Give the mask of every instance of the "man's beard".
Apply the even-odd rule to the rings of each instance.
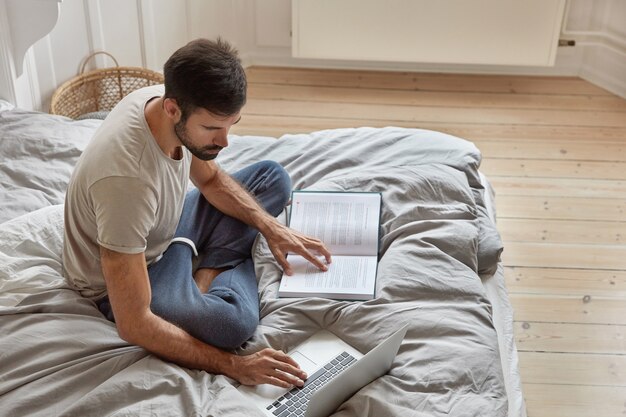
[[[210,145],[203,147],[198,147],[193,144],[188,134],[186,126],[186,121],[180,120],[174,127],[175,133],[182,144],[195,156],[200,159],[204,161],[208,161],[216,158],[219,153],[211,153],[217,151],[219,152],[223,147],[216,145]]]

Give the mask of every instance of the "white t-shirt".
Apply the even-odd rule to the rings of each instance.
[[[103,122],[81,156],[70,180],[65,201],[65,235],[63,260],[66,278],[86,297],[99,298],[105,294],[106,288],[100,261],[99,246],[118,252],[132,254],[145,252],[146,261],[148,265],[164,252],[173,236],[179,221],[188,184],[191,161],[191,153],[184,147],[182,160],[172,159],[163,152],[152,135],[144,115],[145,106],[150,99],[164,95],[163,85],[143,88],[129,94],[115,107]]]

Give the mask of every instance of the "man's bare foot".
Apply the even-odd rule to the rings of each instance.
[[[201,293],[206,293],[214,279],[223,271],[227,270],[227,268],[214,269],[210,268],[201,268],[196,271],[194,275],[194,279]]]

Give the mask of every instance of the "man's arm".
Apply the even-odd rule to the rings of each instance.
[[[152,313],[150,309],[151,291],[144,254],[123,254],[100,247],[102,267],[111,304],[120,337],[128,342],[142,347],[160,357],[188,368],[201,369],[214,374],[224,374],[246,385],[253,385],[267,383],[287,388],[292,385],[299,385],[306,376],[289,356],[282,352],[271,349],[265,349],[249,356],[240,356],[229,353],[204,343],[193,337],[183,330]]]
[[[296,253],[304,257],[321,270],[327,270],[327,266],[317,258],[313,252],[319,253],[325,257],[327,263],[331,263],[331,254],[322,242],[318,239],[307,236],[283,225],[265,211],[245,189],[212,161],[204,162],[193,156],[191,170],[191,180],[209,202],[220,211],[258,229],[267,239],[269,248],[287,275],[292,275],[292,270],[286,258],[288,252]]]

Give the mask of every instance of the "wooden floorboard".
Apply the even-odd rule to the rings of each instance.
[[[612,222],[565,220],[527,219],[512,219],[504,218],[499,220],[498,227],[504,240],[515,242],[569,243],[574,242],[584,244],[603,244],[610,243],[618,245],[626,245],[626,222]]]
[[[620,180],[573,179],[565,179],[537,177],[519,177],[501,176],[491,175],[490,181],[500,195],[539,196],[547,197],[557,195],[561,197],[574,197],[591,199],[598,198],[610,198],[614,196],[626,196],[626,181]]]
[[[557,94],[595,95],[612,96],[612,94],[577,77],[509,76],[423,73],[374,71],[331,70],[321,69],[292,68],[252,67],[247,70],[251,83],[263,83],[295,85],[374,88],[410,90],[468,92],[490,92],[507,94],[534,93],[548,95]]]
[[[515,322],[516,341],[518,352],[539,352],[599,354],[616,355],[626,355],[626,326],[620,325],[594,324],[526,322]],[[531,357],[524,357],[522,362],[533,362]],[[567,384],[573,381],[566,380]],[[570,356],[564,359],[572,359]]]
[[[523,380],[529,383],[569,384],[595,386],[609,386],[626,388],[626,354],[570,353],[532,352],[519,352],[521,366],[520,370]]]
[[[504,240],[507,244],[502,257],[505,266],[527,267],[574,268],[579,269],[610,270],[626,270],[626,245],[605,244],[601,245],[593,244],[517,242]]]
[[[626,316],[624,312],[624,297],[605,297],[584,295],[578,296],[565,295],[561,294],[539,295],[510,292],[511,303],[515,311],[515,321],[534,321],[546,323],[612,324],[619,325],[626,325]]]
[[[418,106],[492,108],[566,110],[582,111],[581,109],[603,112],[610,111],[626,112],[626,101],[614,96],[573,95],[567,94],[547,96],[543,94],[521,94],[481,93],[468,93],[432,91],[412,91],[392,89],[387,90],[363,88],[286,85],[276,84],[250,83],[248,93],[256,99],[286,100],[307,102],[377,104]]]
[[[477,139],[473,142],[480,148],[484,158],[505,158],[514,159],[519,158],[552,161],[557,160],[594,161],[622,163],[626,158],[626,137],[624,142],[612,143],[607,143],[598,141],[581,143],[582,142],[573,143],[566,141],[518,142],[513,144],[502,141]],[[541,176],[539,171],[536,176]]]
[[[338,118],[348,118],[359,120],[361,126],[373,120],[395,122],[411,122],[417,125],[426,121],[432,121],[441,123],[450,122],[516,125],[531,123],[535,125],[552,126],[571,125],[585,127],[611,127],[626,128],[626,118],[623,111],[605,111],[565,110],[490,108],[459,107],[415,106],[388,104],[366,104],[356,103],[348,105],[344,103],[298,101],[290,100],[273,100],[250,98],[246,105],[247,111],[252,114],[274,116],[279,115],[300,116],[312,113],[327,119]]]
[[[530,417],[626,416],[626,101],[577,77],[506,76],[254,67],[248,68],[249,98],[240,123],[232,129],[232,134],[277,136],[337,128],[397,126],[443,132],[472,141],[484,155],[481,168],[495,188],[498,223],[505,247],[503,257],[506,282],[514,312],[514,327],[527,410]]]
[[[539,159],[517,158],[508,157],[504,158],[488,157],[481,164],[480,168],[482,172],[489,176],[494,175],[521,177],[557,178],[564,179],[575,179],[626,180],[626,163],[620,162],[577,160]]]
[[[507,288],[511,292],[529,294],[578,295],[583,296],[587,295],[594,296],[626,298],[626,271],[620,270],[605,270],[562,268],[528,267],[504,267]]]
[[[485,141],[492,140],[505,143],[544,142],[558,140],[570,143],[583,142],[605,142],[623,144],[626,137],[626,128],[606,127],[562,126],[548,126],[466,123],[455,122],[441,123],[430,121],[424,121],[420,123],[405,121],[369,120],[365,125],[375,127],[395,126],[409,128],[432,130],[457,136],[472,141],[481,140]],[[352,128],[364,125],[362,119],[316,117],[315,115],[297,116],[282,115],[274,116],[250,113],[246,107],[240,123],[233,127],[232,132],[236,134],[266,135],[278,137],[284,134],[293,133],[302,133],[335,128]]]
[[[520,195],[521,194],[508,195],[502,194],[501,190],[496,190],[496,202],[498,213],[498,217],[507,218],[550,219],[593,220],[623,222],[626,218],[626,196],[618,196],[603,198],[596,198],[576,197]]]
[[[616,417],[626,415],[626,401],[623,387],[617,386],[597,386],[566,384],[524,383],[524,390],[529,417],[584,417],[597,416]]]

